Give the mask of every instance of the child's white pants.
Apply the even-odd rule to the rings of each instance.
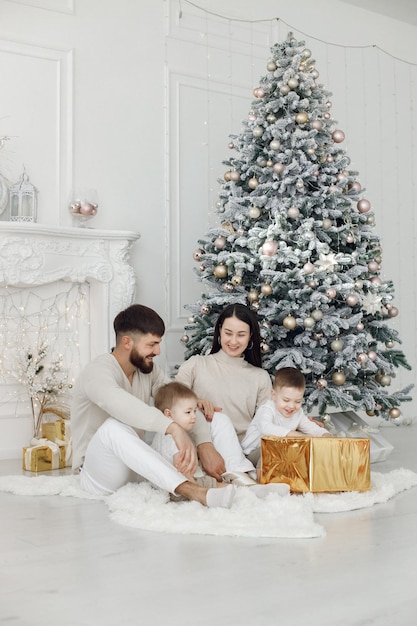
[[[243,472],[255,471],[255,467],[244,454],[235,430],[230,418],[226,414],[219,412],[215,412],[212,420],[210,423],[212,440],[215,448],[221,455],[225,462],[226,470],[230,472],[236,471]]]

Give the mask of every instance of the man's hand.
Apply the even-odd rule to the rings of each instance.
[[[223,458],[216,450],[211,442],[207,442],[199,445],[198,448],[198,454],[202,467],[207,474],[215,478],[219,482],[223,481],[221,476],[226,470]]]
[[[223,408],[214,406],[213,403],[208,400],[204,399],[198,399],[198,407],[203,413],[207,421],[211,422],[215,411],[219,412],[223,410],[221,409]]]
[[[181,474],[194,476],[198,463],[197,452],[196,448],[185,430],[173,421],[167,429],[165,434],[171,434],[178,449],[178,454],[175,455],[175,459],[174,466]]]

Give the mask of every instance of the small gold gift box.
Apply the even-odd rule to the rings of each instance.
[[[352,491],[365,491],[371,489],[370,472],[370,438],[353,438],[321,437],[290,438],[270,436],[261,437],[261,483],[285,483],[289,485],[292,492],[329,492]]]
[[[52,441],[56,441],[56,440],[68,442],[71,437],[70,422],[62,419],[51,422],[44,422],[42,425],[42,436]]]
[[[22,466],[23,470],[28,471],[37,472],[48,471],[56,469],[63,469],[66,465],[66,461],[67,445],[59,445],[52,442],[46,442],[46,440],[39,440],[39,443],[33,446],[25,447],[23,449],[23,461]]]

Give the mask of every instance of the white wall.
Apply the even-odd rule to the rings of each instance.
[[[414,214],[416,156],[417,52],[415,44],[417,28],[334,0],[288,2],[283,0],[195,0],[207,12],[180,0],[0,0],[0,134],[12,137],[0,154],[0,172],[15,183],[24,164],[32,181],[40,190],[38,221],[54,225],[70,225],[67,202],[71,187],[85,185],[98,189],[100,210],[90,225],[97,228],[133,230],[142,234],[131,255],[137,277],[137,300],[157,309],[168,320],[164,359],[169,367],[182,360],[180,337],[187,314],[182,306],[197,299],[202,287],[194,279],[192,253],[213,217],[217,188],[216,179],[223,174],[229,133],[237,133],[250,107],[252,92],[265,68],[270,46],[291,31],[311,49],[324,86],[333,93],[333,114],[346,134],[345,147],[377,215],[377,231],[382,237],[384,277],[394,279],[400,316],[392,322],[400,333],[408,359],[416,368],[416,221]],[[401,371],[394,383],[399,386],[414,380],[415,374]],[[415,415],[415,403],[403,406],[406,413]]]

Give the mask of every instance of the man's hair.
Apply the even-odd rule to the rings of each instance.
[[[161,317],[152,309],[143,305],[138,304],[134,304],[122,311],[115,317],[113,325],[116,337],[116,340],[123,335],[138,333],[147,334],[149,333],[159,337],[163,337],[165,330],[165,325]]]
[[[304,375],[297,369],[292,367],[285,367],[278,370],[275,375],[273,383],[273,388],[278,389],[284,387],[292,387],[297,389],[304,390],[306,383]]]
[[[190,388],[183,384],[175,381],[162,385],[156,392],[154,399],[154,406],[163,412],[166,409],[172,409],[177,400],[190,399],[197,401],[197,395]]]

